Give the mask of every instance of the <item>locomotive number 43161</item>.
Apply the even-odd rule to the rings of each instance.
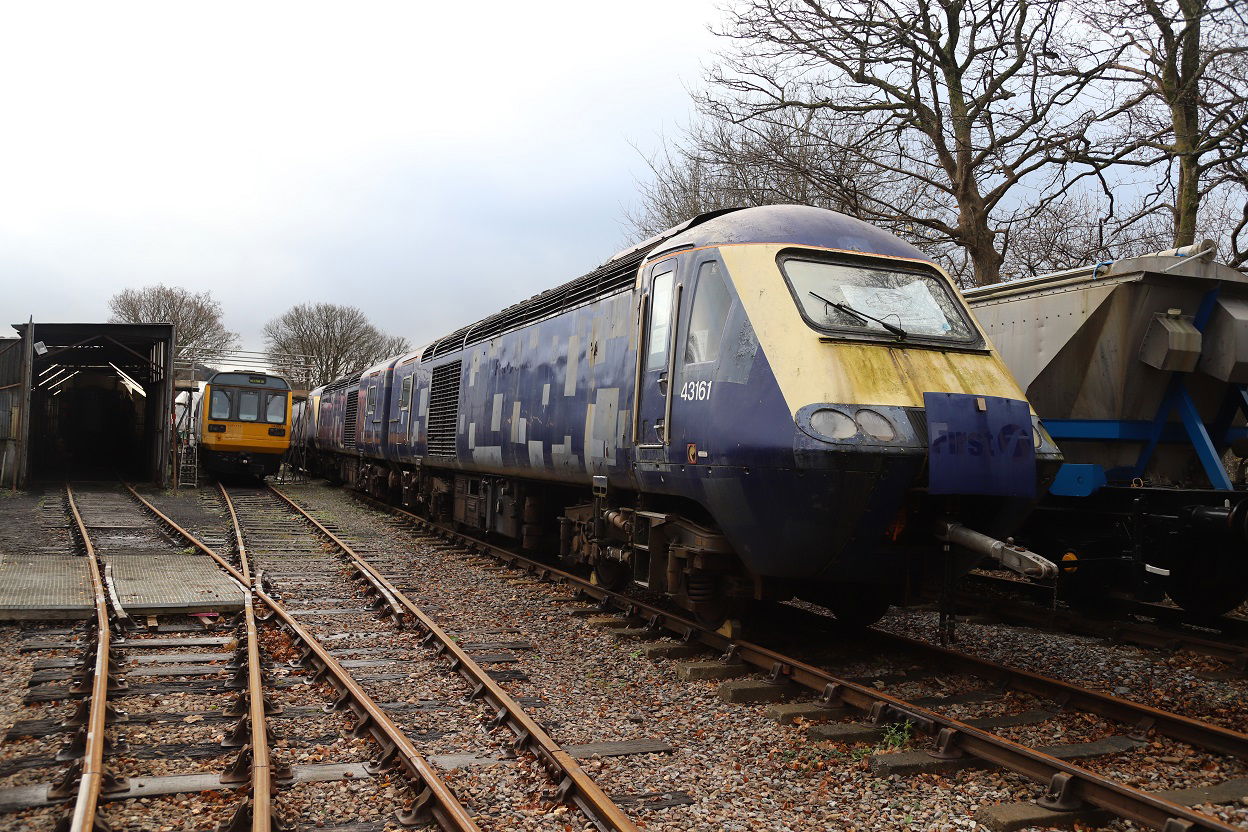
[[[710,399],[713,381],[704,381],[688,381],[683,384],[681,389],[680,396],[683,400],[694,401],[705,401]]]

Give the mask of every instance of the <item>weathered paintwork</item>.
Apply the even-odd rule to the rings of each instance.
[[[710,220],[660,243],[639,269],[636,285],[427,361],[413,354],[373,366],[345,389],[323,391],[317,437],[321,446],[405,467],[418,465],[587,487],[594,475],[605,475],[613,489],[684,499],[701,507],[723,531],[749,570],[760,575],[879,581],[897,569],[897,563],[879,554],[884,530],[921,477],[928,441],[912,423],[909,411],[921,411],[925,391],[1022,399],[1022,393],[986,341],[957,349],[823,338],[803,320],[776,263],[779,253],[796,247],[874,255],[927,264],[921,253],[887,232],[832,212],[794,205],[741,210]],[[673,364],[668,442],[662,442],[654,426],[669,405],[654,372],[637,372],[640,305],[655,272],[676,265],[675,282],[680,287],[675,349],[682,356],[700,267],[719,262],[728,277],[731,302],[715,362]],[[899,434],[892,442],[877,442],[864,434],[836,445],[801,427],[801,413],[816,404],[878,406],[892,418]],[[434,457],[427,454],[432,371],[462,361],[454,457]],[[989,498],[963,501],[977,528],[992,532],[1016,523],[1029,501]],[[345,398],[359,396],[359,428],[354,447],[341,439]],[[366,414],[370,387],[376,387],[377,410]],[[412,377],[410,404],[400,395],[406,377]]]

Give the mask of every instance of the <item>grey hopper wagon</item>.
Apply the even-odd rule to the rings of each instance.
[[[1248,494],[1234,484],[1234,450],[1248,456],[1244,416],[1248,409],[1248,275],[1216,261],[1212,244],[1205,244],[969,290],[964,294],[1067,460],[1025,536],[1036,550],[1066,561],[1065,585],[1072,600],[1099,600],[1111,589],[1128,590],[1150,599],[1166,593],[1196,616],[1218,615],[1240,604],[1248,588]]]

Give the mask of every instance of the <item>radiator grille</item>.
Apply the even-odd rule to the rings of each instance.
[[[454,457],[456,453],[456,442],[462,362],[458,360],[433,368],[432,373],[427,432],[428,452],[429,456]]]
[[[905,410],[911,425],[917,437],[925,443],[929,442],[927,425],[926,412],[924,408],[906,408]]]
[[[357,432],[357,422],[359,395],[357,389],[349,388],[346,392],[346,399],[344,415],[344,434],[343,443],[345,448],[352,449],[356,448]]]

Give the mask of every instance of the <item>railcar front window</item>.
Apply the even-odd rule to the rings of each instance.
[[[239,421],[254,422],[258,421],[260,412],[259,393],[256,391],[239,391],[238,415]]]
[[[230,418],[231,407],[232,403],[232,396],[229,390],[213,389],[211,397],[209,418],[217,420],[225,420]]]
[[[947,286],[936,275],[844,263],[787,258],[781,262],[781,266],[806,319],[817,329],[888,335],[903,340],[912,336],[960,341],[975,341],[976,334]]]
[[[266,406],[266,421],[270,423],[282,424],[285,420],[286,414],[286,394],[270,393],[268,396]]]

